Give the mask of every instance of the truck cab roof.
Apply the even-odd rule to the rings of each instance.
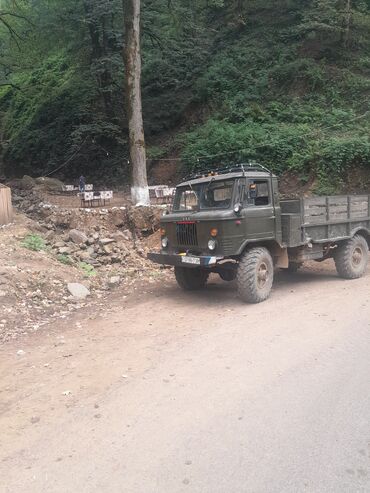
[[[258,179],[275,178],[275,175],[269,173],[265,171],[261,171],[251,170],[246,169],[244,172],[241,170],[225,173],[225,172],[217,174],[208,174],[205,176],[201,176],[183,181],[183,182],[177,185],[177,187],[183,187],[206,183],[210,181],[221,181],[239,178],[246,177],[252,179]]]

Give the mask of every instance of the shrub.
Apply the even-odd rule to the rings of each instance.
[[[44,240],[40,235],[34,234],[28,234],[21,243],[22,246],[30,250],[35,251],[41,251],[46,249],[46,245]]]

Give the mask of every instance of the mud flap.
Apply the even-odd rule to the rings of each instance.
[[[285,269],[289,267],[289,259],[288,252],[287,248],[282,248],[278,246],[274,246],[271,250],[274,259],[274,263],[275,267],[279,268],[283,268]]]

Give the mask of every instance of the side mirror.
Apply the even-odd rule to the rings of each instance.
[[[239,202],[234,205],[234,211],[237,215],[238,214],[242,211],[243,208],[242,203]]]

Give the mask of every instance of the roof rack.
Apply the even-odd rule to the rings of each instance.
[[[263,171],[268,173],[272,176],[272,171],[267,168],[259,163],[253,162],[249,162],[247,163],[243,163],[235,164],[225,167],[213,168],[210,170],[205,170],[199,171],[191,175],[184,180],[187,181],[195,179],[215,176],[230,173],[242,171],[243,175],[246,171]]]

